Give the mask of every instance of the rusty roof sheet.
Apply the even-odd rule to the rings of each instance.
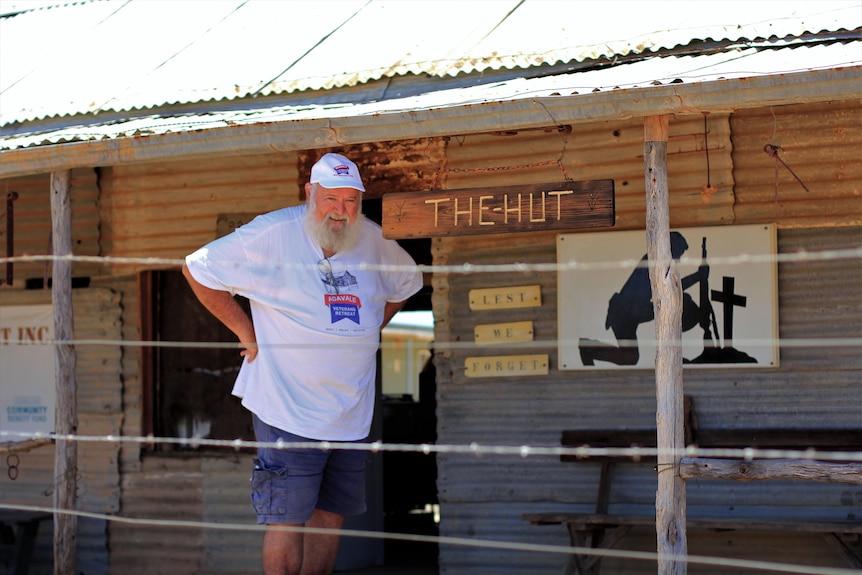
[[[487,76],[499,70],[528,71],[603,59],[662,52],[678,47],[707,43],[737,44],[832,31],[858,38],[862,25],[862,2],[852,1],[722,2],[658,2],[523,0],[461,0],[456,3],[434,1],[348,0],[274,2],[266,0],[173,0],[168,3],[145,0],[30,3],[0,0],[0,125],[81,114],[161,108],[175,105],[352,88],[380,80],[414,77],[429,82],[429,92],[435,80]],[[620,77],[620,85],[654,78]],[[641,69],[625,68],[616,74],[641,73]],[[374,99],[390,97],[385,90]]]

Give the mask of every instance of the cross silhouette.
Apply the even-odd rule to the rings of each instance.
[[[724,276],[723,279],[722,291],[711,290],[711,298],[712,300],[723,304],[723,317],[725,340],[725,347],[732,347],[733,331],[733,309],[735,306],[746,307],[747,297],[734,294],[735,278]]]

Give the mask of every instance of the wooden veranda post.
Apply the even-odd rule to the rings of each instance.
[[[673,259],[670,245],[669,196],[666,158],[667,154],[668,116],[644,117],[644,154],[645,162],[647,250],[654,311],[657,346],[655,363],[657,410],[656,414],[658,457],[657,461],[658,483],[656,499],[656,526],[659,575],[684,575],[687,571],[687,562],[670,559],[670,555],[687,556],[685,480],[679,475],[679,465],[684,442],[684,398],[683,394],[681,338],[682,334],[682,290],[679,272]]]
[[[54,259],[52,292],[55,348],[55,378],[56,400],[55,432],[58,437],[56,441],[53,502],[54,510],[54,575],[64,575],[75,573],[77,568],[77,516],[63,511],[76,511],[77,472],[77,443],[65,438],[77,432],[77,413],[75,372],[76,364],[76,353],[73,345],[65,343],[74,339],[73,312],[71,290],[71,260],[59,258],[72,255],[71,214],[71,172],[67,170],[51,173],[51,201],[53,254],[59,259]]]

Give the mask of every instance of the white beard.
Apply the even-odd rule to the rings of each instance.
[[[355,221],[351,222],[346,215],[339,220],[344,222],[341,231],[334,231],[329,224],[329,220],[338,220],[328,213],[320,222],[314,220],[314,206],[310,204],[303,218],[303,225],[306,232],[324,250],[335,252],[343,252],[356,244],[360,236],[364,217],[363,213],[358,213]]]

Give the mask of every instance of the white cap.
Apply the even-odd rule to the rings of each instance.
[[[334,188],[347,187],[356,189],[362,192],[365,191],[359,172],[358,167],[352,161],[341,155],[333,153],[327,153],[318,160],[312,168],[311,172],[310,183],[317,183],[326,188]]]

